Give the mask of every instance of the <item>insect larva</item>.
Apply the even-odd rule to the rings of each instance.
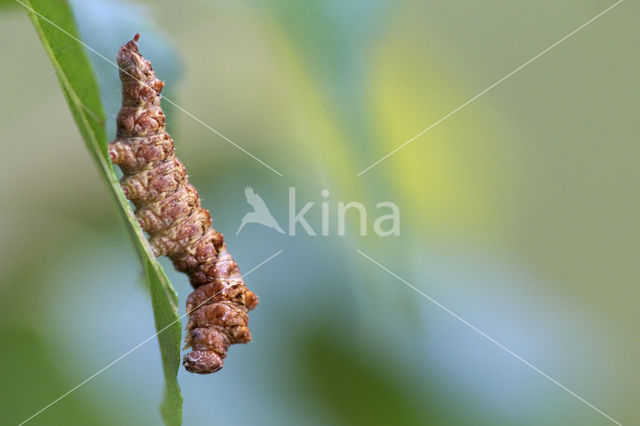
[[[155,254],[169,256],[177,270],[186,273],[195,289],[187,299],[188,325],[185,345],[193,350],[182,359],[187,371],[204,374],[221,370],[229,345],[236,343],[247,343],[252,339],[248,326],[248,312],[258,304],[257,296],[245,286],[237,265],[227,251],[223,235],[212,228],[210,212],[202,207],[196,190],[189,182],[184,165],[175,156],[173,140],[166,131],[165,116],[162,110],[160,93],[165,83],[157,79],[150,63],[140,55],[137,44],[139,33],[133,39],[120,48],[117,58],[122,86],[122,106],[117,116],[117,136],[109,145],[109,154],[112,162],[120,167],[124,175],[121,181],[123,191],[136,207],[135,214],[141,226],[147,233]]]

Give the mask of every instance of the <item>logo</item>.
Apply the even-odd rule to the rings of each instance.
[[[317,236],[316,232],[305,216],[317,202],[307,202],[300,210],[296,211],[296,187],[289,187],[289,204],[288,233],[282,229],[262,198],[250,187],[246,187],[244,191],[247,202],[254,210],[245,214],[236,233],[237,236],[247,224],[257,224],[265,226],[283,234],[295,236],[298,223],[308,236]],[[331,218],[334,211],[337,216],[337,236],[344,236],[346,232],[346,218],[348,213],[352,216],[356,213],[359,220],[359,236],[366,236],[369,231],[367,210],[364,204],[354,201],[346,203],[338,202],[334,209],[327,199],[330,194],[329,190],[323,189],[320,195],[325,199],[321,203],[321,222],[320,227],[322,236],[331,236],[331,227],[334,222]],[[386,201],[375,203],[376,213],[389,213],[378,215],[373,223],[372,230],[376,236],[400,236],[400,212],[398,206],[392,202]]]
[[[256,223],[274,229],[280,233],[284,234],[285,233],[279,225],[269,210],[262,198],[250,187],[246,187],[244,192],[247,202],[253,209],[253,211],[248,213],[243,217],[240,225],[236,233],[237,236],[245,225],[251,223]]]

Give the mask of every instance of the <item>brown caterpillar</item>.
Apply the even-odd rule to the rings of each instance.
[[[258,304],[257,296],[245,286],[237,265],[227,251],[222,234],[213,229],[209,211],[201,207],[200,198],[195,188],[189,183],[185,168],[180,160],[176,158],[173,140],[166,131],[165,116],[161,108],[161,91],[165,83],[157,79],[150,63],[140,55],[137,44],[139,34],[120,48],[117,59],[122,87],[122,106],[117,116],[117,136],[109,145],[109,155],[113,163],[119,165],[124,175],[120,183],[126,196],[136,207],[135,214],[142,228],[148,233],[150,243],[156,256],[163,255],[169,256],[176,269],[187,274],[195,289],[187,299],[186,308],[189,315],[185,347],[193,350],[184,357],[183,364],[188,371],[203,374],[211,373],[221,369],[229,346],[235,343],[247,343],[252,339],[248,326],[248,312]]]

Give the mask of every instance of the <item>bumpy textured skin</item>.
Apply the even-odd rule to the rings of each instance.
[[[203,374],[211,373],[221,369],[230,344],[250,342],[251,336],[248,326],[248,312],[258,304],[257,296],[245,286],[237,265],[228,253],[222,234],[212,228],[209,211],[201,207],[199,195],[188,180],[185,167],[175,156],[173,140],[166,131],[165,116],[161,108],[161,93],[164,83],[157,79],[150,63],[139,54],[137,36],[120,48],[117,58],[122,86],[122,106],[117,117],[117,137],[109,145],[109,154],[113,163],[119,165],[124,175],[121,181],[123,191],[136,207],[136,218],[147,233],[155,254],[169,256],[177,270],[187,273],[195,290],[188,298],[186,307],[189,317],[185,346],[193,349],[183,358],[183,364],[188,371]]]

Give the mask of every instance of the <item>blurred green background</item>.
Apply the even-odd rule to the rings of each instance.
[[[631,0],[623,3],[382,163],[356,178],[357,173],[612,4],[608,1],[348,1],[143,1],[73,1],[82,40],[110,59],[135,32],[142,32],[141,50],[167,84],[165,95],[285,175],[278,176],[177,109],[165,106],[179,155],[244,272],[281,249],[283,253],[248,276],[247,284],[262,300],[251,316],[252,344],[233,347],[223,370],[212,376],[178,375],[184,396],[184,424],[246,424],[601,425],[613,423],[357,253],[361,250],[620,422],[640,425],[640,339],[639,282],[640,224],[638,116],[640,6]],[[8,2],[0,7],[0,201],[0,422],[17,424],[155,332],[149,298],[141,281],[141,268],[116,207],[81,140],[44,51],[23,9]],[[152,340],[34,419],[28,424],[158,424],[163,380],[157,340]],[[263,197],[282,226],[288,222],[288,187],[296,187],[299,208],[307,201],[317,202],[306,217],[319,232],[321,189],[328,189],[333,222],[338,201],[360,201],[368,208],[370,236],[359,237],[355,219],[341,238],[333,225],[330,237],[287,236],[253,224],[234,236],[243,215],[250,210],[242,190],[250,185]],[[98,74],[112,137],[120,94],[116,68],[90,54]],[[394,201],[401,210],[401,236],[383,238],[370,234],[377,201]],[[186,279],[163,261],[180,295],[181,314],[190,288]]]

